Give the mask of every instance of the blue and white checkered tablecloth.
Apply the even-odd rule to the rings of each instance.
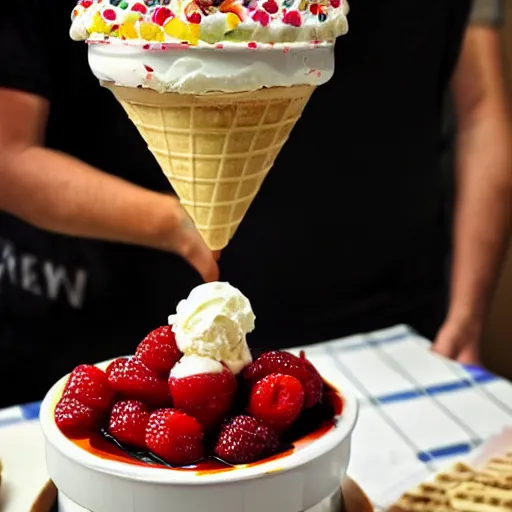
[[[386,505],[409,487],[456,460],[470,455],[484,442],[507,426],[512,426],[512,384],[479,368],[467,368],[439,357],[429,351],[429,343],[405,326],[398,326],[387,330],[356,336],[305,348],[307,355],[327,380],[356,396],[360,404],[360,415],[353,439],[352,457],[349,472],[378,506]],[[35,403],[0,411],[0,458],[4,458],[2,452],[13,448],[12,434],[7,448],[4,442],[4,433],[16,431],[21,426],[31,423],[38,418],[39,404]],[[9,479],[9,461],[5,460],[5,478]],[[20,508],[9,508],[9,501],[5,512],[23,512]],[[27,438],[19,435],[17,443],[26,444]],[[38,463],[44,472],[44,459]]]

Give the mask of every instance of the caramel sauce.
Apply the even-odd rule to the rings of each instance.
[[[341,396],[331,385],[324,381],[323,396],[321,402],[312,408],[304,411],[292,426],[282,437],[282,443],[278,452],[272,456],[244,466],[254,466],[284,457],[307,446],[324,435],[335,427],[336,417],[342,414],[344,404]],[[86,438],[76,438],[70,439],[74,444],[94,455],[103,459],[134,465],[182,471],[192,471],[207,474],[230,471],[238,468],[212,456],[207,457],[196,463],[185,467],[174,467],[149,452],[122,446],[103,429],[101,432],[95,433]],[[234,405],[234,414],[243,414],[243,407],[240,403],[247,403],[243,390],[239,395],[239,403]],[[205,439],[207,453],[212,453],[215,434]]]

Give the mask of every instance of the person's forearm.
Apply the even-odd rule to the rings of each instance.
[[[470,121],[465,123],[458,134],[454,231],[454,248],[451,287],[451,296],[448,319],[460,323],[471,324],[476,330],[481,330],[487,309],[507,245],[511,224],[512,178],[510,147],[512,142],[506,114],[489,106],[490,112],[485,105],[480,109],[475,109]]]
[[[30,147],[8,157],[4,156],[0,164],[0,208],[32,224],[47,230],[69,235],[144,245],[155,248],[165,249],[165,232],[172,226],[173,198],[144,189],[95,169],[69,156],[42,147]]]

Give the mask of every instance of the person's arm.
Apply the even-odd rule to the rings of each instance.
[[[512,136],[510,131],[507,95],[503,77],[499,31],[489,27],[474,25],[467,31],[462,51],[452,84],[458,128],[455,180],[455,212],[453,238],[454,246],[450,302],[447,318],[434,343],[434,350],[465,363],[479,363],[479,342],[486,314],[508,242],[511,223],[512,179],[512,162],[511,158]]]
[[[69,156],[43,147],[49,105],[48,101],[37,95],[6,88],[0,88],[0,209],[19,217],[36,226],[63,234],[136,244],[179,254],[200,272],[205,280],[217,280],[218,269],[213,257],[176,197],[150,191],[91,167]]]

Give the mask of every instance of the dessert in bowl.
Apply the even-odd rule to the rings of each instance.
[[[43,402],[40,416],[46,442],[48,472],[59,490],[61,511],[121,512],[130,511],[161,512],[170,510],[240,512],[262,511],[297,512],[313,509],[334,511],[341,481],[348,467],[351,434],[357,418],[357,401],[325,382],[303,353],[297,356],[281,351],[265,352],[253,361],[244,336],[254,328],[254,316],[248,300],[237,290],[226,283],[211,283],[194,289],[188,299],[178,305],[177,314],[170,318],[171,325],[154,330],[140,343],[134,355],[95,365],[81,365],[53,386]]]

